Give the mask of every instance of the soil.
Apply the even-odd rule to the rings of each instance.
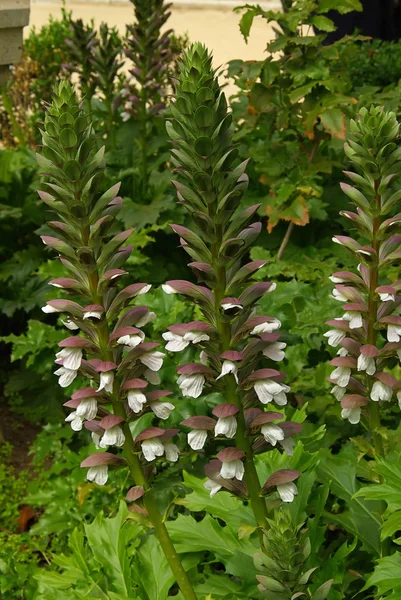
[[[0,436],[0,441],[10,442],[13,449],[10,461],[15,470],[16,474],[23,470],[30,469],[31,463],[31,457],[29,454],[29,450],[36,437],[41,430],[41,426],[28,421],[21,416],[11,411],[7,404],[1,404],[0,408],[1,416],[0,427],[3,441]]]

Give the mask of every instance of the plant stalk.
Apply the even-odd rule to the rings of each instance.
[[[155,534],[160,544],[179,587],[186,600],[197,600],[195,593],[172,542],[159,510],[153,493],[137,454],[133,452],[134,440],[128,423],[124,422],[123,430],[125,435],[124,450],[131,474],[135,485],[141,486],[145,489],[144,504],[148,513],[148,517],[154,529]],[[110,333],[107,318],[105,318],[98,330],[100,350],[104,361],[113,361],[113,356],[108,346]],[[102,300],[97,291],[99,277],[96,269],[90,277],[90,285],[94,304],[102,304]],[[125,420],[126,415],[123,405],[116,394],[112,402],[114,413]],[[83,233],[83,239],[88,241],[88,232],[86,229]]]

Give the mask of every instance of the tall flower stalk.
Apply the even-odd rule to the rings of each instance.
[[[343,303],[344,315],[327,323],[332,328],[325,334],[331,347],[339,347],[338,356],[330,362],[335,368],[331,375],[331,380],[334,385],[332,392],[341,403],[343,417],[355,425],[361,420],[373,437],[376,455],[383,454],[383,441],[380,425],[380,413],[395,395],[401,407],[401,382],[397,381],[389,371],[401,357],[401,318],[399,314],[401,281],[389,282],[389,268],[393,262],[399,263],[401,257],[399,228],[401,214],[397,212],[401,195],[400,190],[394,192],[392,184],[401,167],[400,159],[401,153],[395,142],[399,134],[399,126],[394,113],[373,107],[369,110],[361,109],[358,121],[351,121],[351,132],[345,147],[345,152],[355,167],[355,171],[345,172],[353,185],[346,183],[341,184],[342,190],[351,200],[356,211],[342,211],[342,215],[351,222],[358,235],[356,239],[346,236],[335,236],[332,240],[348,249],[353,254],[358,265],[355,272],[342,271],[333,274],[331,279],[335,285],[333,297]]]
[[[255,261],[244,265],[243,261],[261,229],[261,223],[251,223],[259,205],[241,211],[238,207],[247,188],[246,161],[236,166],[237,151],[232,144],[231,118],[224,93],[220,89],[210,53],[201,44],[194,44],[184,55],[171,109],[173,118],[167,123],[167,130],[173,143],[172,162],[184,183],[174,182],[179,200],[191,217],[193,230],[177,225],[171,227],[180,237],[181,246],[191,257],[190,266],[201,285],[179,280],[169,281],[164,287],[165,293],[182,293],[198,305],[203,315],[203,320],[171,326],[163,336],[167,341],[166,350],[177,352],[191,345],[200,351],[198,360],[178,367],[178,382],[184,396],[199,398],[205,386],[221,393],[221,403],[214,408],[212,415],[193,416],[182,423],[190,429],[187,440],[193,449],[201,450],[209,438],[215,441],[216,458],[205,467],[209,480],[205,485],[213,495],[223,488],[250,500],[259,530],[266,527],[267,508],[264,496],[277,490],[284,501],[292,501],[297,491],[294,481],[299,475],[298,471],[282,470],[273,474],[263,486],[259,480],[254,458],[256,454],[277,447],[292,453],[292,436],[301,429],[297,423],[282,422],[283,414],[270,409],[275,404],[281,407],[287,403],[286,393],[290,390],[283,382],[284,374],[274,368],[275,362],[283,359],[285,344],[279,341],[280,322],[272,317],[254,315],[258,299],[276,288],[274,283],[250,283],[253,274],[265,265],[267,261]]]
[[[161,29],[168,19],[170,15],[169,9],[172,4],[167,4],[162,0],[131,0],[134,7],[136,22],[132,25],[127,26],[127,43],[126,56],[132,60],[133,66],[130,72],[133,79],[128,84],[124,92],[126,100],[123,116],[127,120],[133,115],[139,124],[139,133],[138,142],[140,154],[141,182],[140,190],[142,201],[151,200],[148,196],[149,158],[153,133],[152,121],[165,107],[168,83],[168,72],[172,57],[170,38],[172,31],[168,30],[161,34]]]
[[[66,419],[75,431],[88,428],[98,451],[82,461],[81,467],[88,468],[87,478],[104,486],[111,469],[128,467],[134,484],[126,496],[135,509],[148,517],[184,597],[189,600],[196,598],[189,580],[175,551],[160,513],[151,486],[157,459],[164,455],[166,459],[175,462],[180,454],[172,439],[178,430],[160,428],[160,420],[167,419],[174,406],[166,401],[169,391],[148,388],[159,383],[158,373],[163,363],[164,354],[156,350],[157,344],[145,341],[145,334],[141,329],[156,316],[145,307],[130,305],[132,299],[147,292],[150,286],[145,283],[131,284],[119,291],[116,283],[127,273],[122,268],[133,248],[125,245],[133,230],[108,235],[123,201],[118,197],[119,183],[102,194],[101,189],[104,173],[104,148],[97,151],[88,115],[81,109],[73,88],[68,82],[61,82],[55,89],[53,102],[48,109],[42,134],[43,152],[37,158],[46,180],[39,195],[59,220],[50,221],[48,225],[55,232],[55,236],[42,236],[43,243],[55,250],[69,275],[49,282],[54,286],[63,290],[63,298],[48,301],[43,312],[60,314],[70,335],[59,344],[60,350],[56,355],[57,373],[61,387],[67,387],[77,379],[82,385],[64,405],[72,411]],[[129,425],[146,412],[153,413],[157,425],[141,431],[134,439]]]

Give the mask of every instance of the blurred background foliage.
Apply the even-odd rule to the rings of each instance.
[[[159,340],[169,324],[195,319],[192,306],[162,292],[159,285],[167,279],[191,278],[168,222],[185,224],[185,213],[175,199],[164,120],[168,114],[169,82],[178,68],[180,54],[190,41],[169,31],[164,42],[168,51],[162,58],[158,53],[160,32],[142,55],[135,46],[135,26],[128,27],[125,37],[108,27],[74,21],[73,15],[64,9],[59,17],[25,38],[22,62],[15,68],[0,99],[0,320],[1,326],[0,409],[6,417],[1,427],[0,504],[0,597],[6,599],[136,598],[162,600],[170,595],[180,598],[164,559],[139,514],[128,513],[124,503],[115,510],[128,484],[118,472],[104,490],[86,482],[79,466],[91,441],[63,426],[65,393],[52,375],[55,347],[64,336],[54,315],[44,315],[39,308],[53,295],[47,283],[58,267],[38,237],[45,232],[45,208],[36,194],[39,182],[35,154],[40,125],[55,82],[70,77],[79,87],[86,110],[91,112],[99,145],[106,145],[106,187],[122,180],[122,228],[134,227],[134,251],[128,265],[132,280],[153,283],[152,291],[140,299],[159,315],[152,325],[154,339]],[[288,347],[283,369],[291,386],[291,418],[305,424],[293,458],[283,465],[283,456],[274,452],[275,467],[309,469],[300,481],[300,495],[290,509],[295,527],[306,522],[312,547],[308,565],[320,568],[313,591],[330,577],[335,580],[328,599],[351,598],[362,590],[380,554],[380,528],[373,499],[354,497],[362,480],[374,480],[370,467],[371,451],[362,431],[341,420],[339,406],[329,392],[330,355],[323,340],[324,323],[335,314],[329,274],[354,266],[343,248],[331,242],[334,234],[348,234],[337,213],[348,205],[338,186],[347,163],[342,147],[349,121],[362,105],[381,104],[401,114],[401,43],[373,40],[356,35],[325,46],[324,40],[332,25],[303,2],[304,10],[289,9],[279,17],[280,27],[264,61],[231,60],[226,74],[237,85],[231,104],[240,159],[249,158],[250,186],[243,205],[260,204],[259,214],[265,226],[250,259],[271,261],[258,277],[277,281],[277,291],[262,300],[261,310],[280,319]],[[249,539],[247,507],[227,495],[210,499],[202,487],[202,456],[195,460],[184,453],[179,465],[165,466],[156,488],[167,515],[174,517],[169,529],[192,574],[200,598],[256,598],[256,579],[247,572],[255,549]],[[387,567],[397,567],[398,554],[379,561],[369,584],[380,590],[380,597],[370,588],[360,598],[398,598],[384,582]],[[240,25],[244,37],[250,36],[254,16],[277,21],[277,14],[252,8],[242,13]],[[174,424],[200,409],[192,399],[176,398],[178,411],[171,416]],[[143,2],[133,2],[137,20],[158,21],[162,2],[150,1],[153,11],[139,11]],[[396,443],[401,444],[400,429],[394,408],[388,408],[383,419]],[[175,362],[169,356],[162,373],[164,385],[175,389]],[[114,549],[113,569],[104,572],[103,539]],[[17,465],[13,431],[21,443],[26,465]],[[160,102],[141,94],[147,80],[156,88]],[[164,587],[154,590],[155,573],[164,573]],[[183,483],[178,473],[183,466],[187,472]],[[401,493],[394,501],[401,512]],[[270,468],[260,458],[260,470]],[[213,404],[213,395],[201,400]]]

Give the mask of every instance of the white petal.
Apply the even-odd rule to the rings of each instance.
[[[56,354],[56,357],[63,360],[62,366],[68,369],[74,370],[78,370],[81,364],[82,356],[82,348],[64,348]]]
[[[203,332],[195,331],[191,331],[184,334],[184,340],[191,342],[195,344],[205,341],[209,341],[210,339],[209,335]]]
[[[164,453],[164,446],[161,441],[157,438],[151,438],[141,442],[141,446],[144,457],[148,462],[153,461],[157,457],[161,457]]]
[[[289,437],[279,441],[279,443],[283,448],[285,452],[288,456],[293,456],[295,443],[293,439]]]
[[[298,492],[296,485],[292,482],[291,482],[283,484],[277,485],[277,490],[283,502],[291,502],[295,499],[294,498],[296,494],[297,496]]]
[[[287,344],[280,342],[276,342],[266,347],[263,351],[263,355],[268,358],[274,361],[282,361],[285,357],[285,352],[283,351]]]
[[[216,494],[222,487],[221,485],[217,483],[212,480],[208,479],[203,485],[210,493],[210,497],[214,497]]]
[[[341,401],[344,396],[346,392],[346,388],[345,387],[341,387],[337,385],[336,385],[332,388],[331,392],[335,397],[338,401]]]
[[[65,368],[65,367],[61,366],[60,368],[55,371],[55,375],[59,376],[58,384],[63,388],[67,387],[74,381],[77,376],[78,371]]]
[[[268,423],[261,426],[261,432],[266,441],[270,443],[272,446],[276,446],[277,442],[284,440],[284,432],[279,426],[274,424]]]
[[[387,338],[389,342],[398,342],[400,341],[401,331],[401,326],[400,326],[389,324],[387,330]]]
[[[100,384],[98,388],[98,392],[104,389],[106,392],[113,393],[114,373],[113,371],[109,371],[107,372],[100,372]]]
[[[179,386],[184,396],[189,397],[197,398],[201,395],[203,390],[203,386],[205,382],[205,378],[203,374],[196,373],[198,374],[187,375],[179,377],[178,380]]]
[[[333,329],[323,334],[324,336],[328,338],[328,345],[332,347],[337,347],[342,341],[346,336],[346,334],[344,331],[340,330]]]
[[[67,329],[72,330],[78,330],[79,328],[80,327],[73,322],[74,321],[68,320],[67,321],[61,320],[61,321],[61,322]]]
[[[188,433],[188,443],[190,447],[194,450],[202,450],[207,439],[208,434],[206,430],[197,430],[195,429]]]
[[[161,335],[168,342],[166,345],[166,350],[174,352],[179,352],[185,349],[190,343],[190,341],[185,341],[183,337],[169,332],[167,332]]]
[[[343,408],[341,412],[341,414],[342,418],[347,419],[348,419],[351,424],[355,424],[359,423],[361,414],[361,409],[360,407],[356,407],[354,408]]]
[[[83,320],[91,318],[99,319],[100,321],[102,314],[102,312],[98,311],[87,311],[89,312],[85,312],[83,316]]]
[[[100,465],[98,466],[90,467],[87,473],[87,477],[88,481],[93,481],[99,485],[103,486],[107,482],[108,476],[108,465]]]
[[[342,366],[338,367],[332,372],[330,377],[338,386],[343,387],[347,387],[348,384],[351,376],[351,369],[347,367],[340,367]]]
[[[121,428],[117,425],[105,431],[100,442],[100,447],[105,448],[108,446],[114,446],[121,447],[125,441],[125,437],[123,432]]]
[[[136,335],[124,335],[117,339],[117,343],[119,344],[128,346],[130,349],[134,348],[140,344],[141,344],[144,339],[144,334],[140,335],[138,334],[134,334]]]
[[[265,322],[255,326],[250,332],[250,335],[257,335],[263,333],[270,333],[280,328],[281,327],[281,323],[278,319],[274,319],[274,320],[269,322]]]
[[[225,435],[226,437],[230,439],[234,437],[237,429],[237,421],[235,416],[229,416],[227,417],[221,417],[219,418],[215,427],[215,436],[221,435]]]
[[[83,422],[83,418],[77,415],[76,410],[71,413],[66,417],[65,422],[70,422],[71,424],[71,429],[74,431],[80,431],[82,430]]]
[[[377,381],[373,384],[370,397],[374,401],[387,401],[391,400],[392,396],[392,389],[389,385],[384,384],[380,381]]]
[[[153,311],[148,311],[145,315],[136,322],[136,327],[141,328],[139,327],[143,327],[155,319],[156,319],[156,315]]]
[[[152,410],[157,417],[161,419],[168,419],[171,413],[174,409],[174,405],[168,402],[151,402],[150,405],[151,410]]]
[[[48,304],[44,305],[46,306],[41,307],[41,309],[44,313],[48,314],[60,312],[59,310]]]
[[[166,459],[172,462],[177,462],[180,453],[178,448],[175,444],[171,443],[165,443],[164,446]]]
[[[163,291],[167,294],[174,294],[178,293],[174,288],[167,284],[163,284],[162,287]]]
[[[369,375],[373,375],[376,371],[376,367],[374,358],[370,357],[365,357],[365,356],[361,354],[358,358],[357,363],[357,370],[360,371],[365,371]]]
[[[235,478],[242,481],[244,474],[244,466],[242,460],[235,460],[230,462],[223,462],[220,472],[221,477],[227,479],[231,479]]]
[[[92,440],[96,448],[96,449],[100,449],[100,435],[94,432],[92,432],[91,435]]]
[[[86,398],[81,401],[76,410],[77,415],[88,420],[96,419],[97,411],[97,402],[96,398]]]
[[[144,295],[145,294],[150,290],[152,286],[151,284],[147,284],[137,292],[136,296]]]
[[[131,410],[135,413],[139,413],[142,409],[147,400],[145,395],[140,391],[136,389],[128,390],[127,398],[128,404]]]
[[[224,360],[222,366],[221,374],[215,379],[217,380],[224,376],[228,374],[233,374],[237,384],[238,384],[237,367],[234,362],[233,362],[229,360]]]
[[[153,371],[156,372],[160,370],[163,364],[163,360],[165,355],[162,352],[156,351],[154,352],[148,352],[139,357],[140,362]]]

